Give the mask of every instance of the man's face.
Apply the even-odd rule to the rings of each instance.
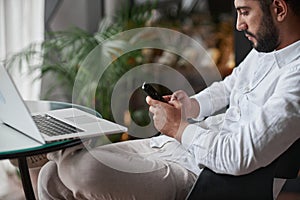
[[[276,49],[279,44],[279,35],[278,30],[273,21],[269,8],[262,9],[258,0],[235,0],[235,6],[237,10],[237,21],[236,28],[240,31],[244,31],[245,35],[251,43],[256,50],[260,52],[270,52]]]

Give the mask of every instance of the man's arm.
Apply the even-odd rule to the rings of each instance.
[[[232,74],[226,77],[223,81],[215,82],[210,86],[205,89],[199,93],[192,96],[191,97],[191,98],[196,99],[199,105],[200,109],[199,115],[195,117],[193,117],[196,121],[212,115],[216,112],[229,105],[231,91],[241,71],[244,67],[243,62],[238,67],[234,68]]]
[[[282,74],[277,83],[276,89],[266,102],[256,110],[255,118],[243,122],[239,121],[235,122],[225,118],[220,130],[204,129],[203,127],[195,125],[190,125],[186,127],[183,133],[181,141],[188,151],[194,154],[198,164],[209,168],[216,172],[230,174],[239,175],[248,173],[260,167],[266,166],[281,154],[295,141],[300,137],[300,91],[299,84],[300,70],[296,68],[293,72]]]
[[[240,71],[240,67],[234,69],[232,74],[226,77],[223,81],[214,83],[203,91],[195,95],[190,98],[184,91],[178,91],[174,92],[171,96],[166,96],[165,99],[169,102],[167,103],[160,102],[149,97],[146,98],[147,103],[150,104],[149,111],[154,114],[153,118],[154,122],[154,126],[162,133],[169,136],[174,138],[181,142],[182,135],[184,131],[189,124],[187,120],[189,118],[193,118],[196,120],[201,120],[205,117],[210,115],[222,108],[228,105],[230,96],[231,90],[235,82]]]

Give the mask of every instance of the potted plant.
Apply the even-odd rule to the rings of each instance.
[[[139,5],[130,7],[126,6],[120,10],[113,21],[104,18],[99,24],[98,31],[93,34],[76,27],[71,28],[65,31],[59,31],[47,33],[47,39],[39,43],[33,43],[20,52],[14,55],[6,61],[8,66],[15,66],[15,62],[21,69],[25,61],[32,74],[39,70],[39,76],[35,79],[40,79],[50,74],[57,80],[49,88],[47,92],[49,95],[58,87],[63,87],[67,97],[71,101],[72,92],[77,73],[82,63],[89,53],[103,41],[120,32],[130,29],[144,26],[146,22],[151,16],[151,10],[155,8],[155,4],[151,3]],[[98,85],[97,92],[95,99],[96,105],[96,109],[105,119],[113,120],[110,109],[110,99],[112,90],[115,83],[125,72],[134,67],[137,63],[137,57],[141,56],[141,50],[119,57],[111,64],[105,73],[105,75]],[[110,52],[110,56],[114,56],[114,52],[123,47],[117,42],[116,42],[105,48]],[[42,63],[37,64],[32,61],[37,59],[42,60]],[[48,95],[41,98],[47,99]]]

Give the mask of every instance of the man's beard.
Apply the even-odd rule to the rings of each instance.
[[[263,17],[263,19],[259,27],[259,30],[256,36],[253,33],[249,32],[246,29],[244,32],[249,35],[253,37],[257,40],[257,44],[256,45],[251,41],[250,41],[253,47],[259,52],[264,52],[266,53],[274,51],[278,46],[279,44],[279,35],[278,30],[275,25],[271,17],[271,15],[265,14]]]

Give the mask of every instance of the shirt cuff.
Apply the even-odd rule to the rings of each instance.
[[[199,128],[197,125],[193,124],[189,124],[185,129],[183,132],[181,139],[181,142],[183,146],[187,149],[192,145],[197,133],[197,129]]]
[[[203,92],[198,94],[197,94],[191,97],[192,98],[196,99],[199,104],[200,108],[200,110],[199,115],[195,118],[192,119],[194,120],[202,120],[203,118],[208,116],[211,115],[212,111],[212,105],[210,99],[209,93]]]

